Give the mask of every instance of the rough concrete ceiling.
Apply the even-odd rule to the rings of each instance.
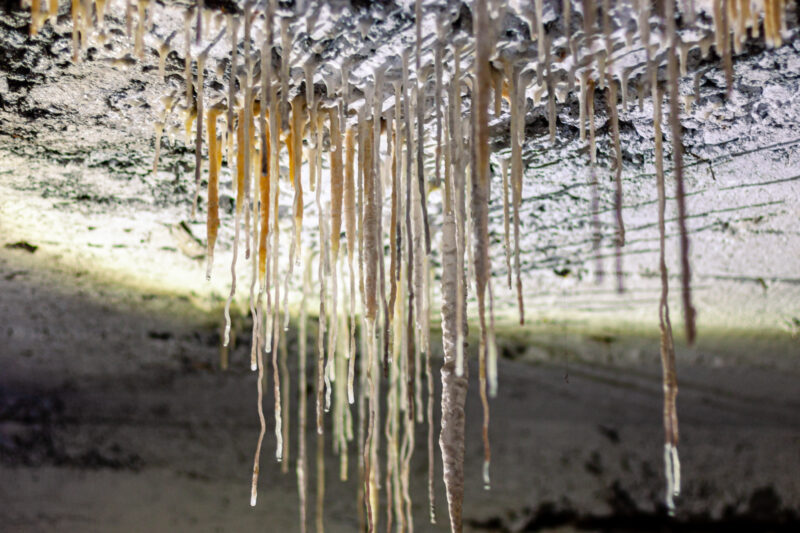
[[[194,293],[207,301],[201,262],[205,232],[202,222],[188,217],[193,192],[191,143],[184,144],[180,113],[174,112],[168,122],[158,173],[151,172],[154,149],[153,124],[160,119],[163,95],[183,92],[183,5],[177,1],[152,6],[152,30],[144,36],[144,60],[135,60],[125,29],[124,8],[106,10],[105,38],[91,37],[79,63],[71,62],[71,25],[67,7],[62,5],[56,26],[46,24],[37,36],[28,37],[29,13],[14,2],[7,2],[0,20],[2,75],[0,79],[0,149],[5,202],[1,214],[7,242],[27,239],[74,268],[123,272],[130,282]],[[686,154],[691,255],[701,325],[792,330],[798,314],[800,257],[798,174],[800,55],[796,4],[789,3],[784,46],[768,50],[762,40],[751,40],[734,58],[734,85],[728,99],[720,59],[713,51],[704,56],[711,21],[706,15],[681,36],[689,44],[681,94],[696,98],[681,117]],[[598,263],[592,241],[590,176],[585,145],[578,140],[576,91],[567,93],[572,59],[553,62],[553,76],[560,83],[555,144],[548,140],[546,95],[537,84],[536,45],[530,41],[526,6],[512,4],[503,20],[495,65],[512,57],[528,80],[522,212],[522,263],[527,307],[534,318],[653,323],[657,299],[657,239],[652,141],[652,102],[648,94],[638,99],[638,87],[645,74],[643,51],[635,45],[638,33],[629,13],[620,7],[612,19],[615,76],[626,71],[628,107],[619,114],[623,153],[624,215],[628,233],[623,259],[626,295],[614,295],[613,157],[602,90],[596,96],[601,223],[604,236],[599,254],[606,277],[597,284]],[[329,103],[340,92],[339,67],[346,58],[355,110],[377,67],[386,67],[388,80],[398,77],[400,56],[414,41],[413,3],[309,3],[308,13],[291,23],[293,91],[304,90],[301,66],[310,59],[317,63],[316,96]],[[504,102],[503,113],[491,121],[494,153],[490,228],[498,313],[513,320],[515,295],[505,287],[500,161],[508,156],[508,108]],[[462,41],[471,28],[469,6],[454,1],[425,3],[425,74],[429,74],[437,28],[445,42]],[[225,96],[228,44],[224,38],[211,49],[205,93],[211,102]],[[231,174],[223,167],[222,186],[223,221],[219,248],[230,250],[232,238]],[[566,47],[559,3],[544,2],[544,21],[557,51]],[[675,215],[671,203],[668,207],[668,260],[676,286],[678,272]],[[227,292],[227,256],[218,258],[211,288],[218,296]],[[223,18],[220,10],[233,10],[233,4],[211,4],[209,34],[217,35]],[[159,46],[174,31],[164,81],[158,75]],[[313,202],[308,202],[304,243],[315,247],[316,227]],[[436,244],[440,200],[436,189],[430,198]],[[288,213],[292,200],[288,192],[281,197],[281,209]],[[580,31],[577,14],[572,20],[571,35]],[[432,154],[432,125],[426,139]],[[383,108],[394,105],[389,96]]]

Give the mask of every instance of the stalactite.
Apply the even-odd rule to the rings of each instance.
[[[245,2],[243,15],[244,19],[244,85],[243,89],[244,95],[244,152],[246,156],[244,160],[244,169],[245,235],[250,235],[251,212],[248,208],[251,204],[251,179],[252,173],[251,160],[247,155],[251,153],[252,139],[253,117],[252,82],[252,68],[251,45],[252,23],[251,11],[252,7],[251,2]],[[199,44],[201,37],[201,16],[202,6],[201,3],[198,7],[197,38]],[[245,250],[245,259],[249,259],[251,254],[250,239],[245,239],[246,243]]]
[[[425,254],[430,255],[431,245],[427,203],[427,197],[425,193],[424,154],[424,116],[425,111],[424,100],[424,86],[425,80],[421,79],[422,73],[421,63],[422,43],[422,0],[416,0],[415,7],[416,45],[415,71],[417,76],[415,87],[415,100],[417,104],[416,110],[417,136],[416,142],[417,152],[417,177],[424,230]]]
[[[490,52],[489,27],[490,22],[486,0],[477,0],[475,8],[474,31],[476,38],[475,67],[475,89],[473,97],[473,123],[474,133],[472,185],[472,221],[475,239],[474,243],[476,291],[478,303],[478,316],[481,329],[481,344],[479,348],[479,388],[484,415],[483,426],[484,460],[484,484],[487,489],[489,484],[490,447],[488,430],[489,426],[489,409],[486,397],[486,354],[488,341],[485,314],[485,298],[487,278],[490,273],[488,231],[489,169],[489,142],[488,117],[490,82],[489,61]]]
[[[348,368],[347,386],[349,403],[353,404],[355,400],[354,393],[355,355],[355,305],[356,279],[353,264],[357,238],[356,226],[355,187],[354,179],[355,147],[355,130],[348,126],[345,137],[345,166],[344,202],[345,226],[350,284],[349,302],[350,318],[350,336],[348,353],[350,357]]]
[[[237,178],[235,211],[234,218],[234,235],[233,252],[231,266],[231,288],[226,302],[224,311],[225,321],[225,327],[223,345],[228,347],[231,326],[230,311],[230,307],[236,292],[236,264],[238,256],[241,212],[242,213],[244,181],[244,168],[243,163],[244,155],[242,151],[238,149],[236,161],[236,172]],[[237,146],[242,146],[244,134],[244,117],[243,110],[240,110],[238,118],[238,125],[236,129],[236,142]]]
[[[456,194],[455,200],[456,238],[457,260],[456,275],[457,279],[456,286],[457,295],[456,318],[456,333],[457,337],[456,350],[455,375],[460,378],[465,370],[466,366],[464,362],[464,342],[466,334],[465,320],[466,314],[466,285],[464,275],[464,250],[465,232],[464,197],[465,183],[464,179],[465,165],[462,155],[463,138],[462,134],[461,99],[461,73],[460,69],[461,51],[461,46],[454,46],[453,50],[454,70],[451,86],[450,113],[453,126],[451,129],[453,153],[453,188]]]
[[[512,288],[511,250],[510,239],[510,214],[508,188],[508,172],[509,160],[504,157],[501,161],[502,189],[503,213],[503,225],[504,247],[506,263],[507,279],[508,289]],[[512,124],[512,130],[514,129]]]
[[[306,256],[304,263],[302,290],[298,334],[298,438],[298,446],[296,470],[299,507],[300,533],[305,533],[307,526],[307,462],[306,441],[307,415],[307,322],[307,299],[308,289],[311,284],[311,269],[312,263],[310,258]]]
[[[511,171],[512,199],[514,222],[514,267],[516,278],[516,285],[519,320],[520,325],[524,325],[524,305],[522,293],[520,240],[521,230],[521,216],[520,212],[522,197],[522,179],[523,175],[522,156],[522,144],[525,127],[525,108],[524,91],[521,85],[519,70],[510,66],[507,74],[509,82],[509,89],[511,101],[511,114],[515,118],[511,127],[511,146],[512,150]]]
[[[677,446],[679,437],[676,406],[677,386],[675,367],[675,355],[671,323],[669,314],[668,299],[669,282],[665,256],[666,241],[665,234],[665,207],[666,201],[663,164],[663,155],[661,125],[661,109],[662,95],[658,88],[656,76],[654,72],[652,86],[654,109],[653,109],[655,160],[658,197],[659,255],[659,267],[661,286],[661,295],[659,305],[660,350],[663,378],[664,404],[663,419],[665,431],[665,472],[667,481],[666,492],[666,502],[669,514],[674,513],[674,497],[680,494],[680,469],[677,452]]]
[[[206,278],[210,280],[214,256],[214,251],[219,225],[219,197],[218,182],[221,152],[217,137],[216,128],[217,118],[221,112],[221,108],[213,107],[209,110],[207,119],[208,135],[209,171],[208,186],[207,247],[207,261]]]
[[[614,153],[615,193],[614,202],[616,223],[617,227],[617,237],[615,241],[616,263],[617,288],[620,293],[624,291],[621,248],[625,245],[625,230],[622,212],[623,189],[622,182],[622,155],[620,143],[620,133],[617,106],[617,95],[615,82],[610,75],[608,82],[607,105],[611,121],[611,130]]]
[[[465,364],[458,373],[458,366],[456,344],[462,342],[465,326],[457,324],[457,320],[465,320],[466,312],[457,313],[456,305],[464,305],[464,300],[458,297],[458,284],[463,281],[459,266],[456,230],[456,216],[457,208],[452,193],[454,187],[449,182],[450,174],[446,172],[445,178],[442,234],[441,243],[442,271],[441,306],[443,354],[443,365],[441,369],[442,392],[441,401],[441,428],[439,442],[442,454],[443,470],[451,529],[454,533],[462,531],[462,508],[464,489],[464,439],[465,415],[464,410],[467,388],[467,369]]]
[[[600,249],[602,238],[602,233],[599,215],[599,183],[596,168],[596,137],[594,111],[594,81],[590,79],[587,85],[587,89],[585,98],[586,108],[586,113],[589,123],[589,145],[591,200],[592,248],[595,255],[596,267],[595,277],[597,284],[601,283],[604,275],[603,261],[600,253]]]
[[[414,250],[411,220],[413,207],[412,200],[412,161],[413,147],[411,114],[408,67],[408,54],[404,51],[403,58],[403,93],[402,98],[404,105],[406,151],[405,182],[405,205],[406,251],[407,256],[406,263],[407,296],[409,300],[406,326],[407,346],[406,350],[407,370],[406,376],[407,380],[406,392],[408,400],[407,413],[408,418],[413,421],[414,417],[414,396],[415,392],[414,371],[415,364],[414,357],[415,336],[414,338],[414,318],[414,288],[413,280]]]
[[[200,54],[196,60],[197,70],[197,75],[196,88],[197,92],[196,101],[196,129],[195,152],[195,192],[192,207],[191,217],[195,219],[197,208],[202,169],[202,140],[203,130],[202,126],[203,122],[203,75],[205,60],[204,54]]]
[[[672,137],[674,170],[680,239],[682,293],[684,316],[687,341],[690,345],[694,342],[696,332],[695,323],[695,313],[691,297],[691,273],[689,259],[689,242],[686,222],[685,189],[683,176],[682,129],[679,118],[679,88],[678,69],[676,55],[677,40],[675,28],[674,9],[672,2],[667,2],[665,15],[667,39],[671,52],[667,54],[668,58],[669,95],[670,109],[669,118]]]

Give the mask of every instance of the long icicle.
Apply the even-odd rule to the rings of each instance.
[[[665,471],[667,483],[665,500],[670,514],[674,514],[674,497],[680,494],[680,466],[678,458],[677,446],[679,437],[676,406],[677,384],[675,365],[675,354],[668,302],[669,281],[665,257],[665,207],[666,201],[663,162],[663,149],[661,127],[661,109],[662,95],[658,88],[656,70],[653,69],[652,89],[654,106],[653,114],[655,138],[655,157],[658,199],[659,253],[659,267],[661,282],[661,295],[659,306],[660,345],[663,379],[664,403],[663,419],[665,432]]]
[[[473,109],[474,142],[473,146],[472,217],[475,238],[474,249],[475,255],[474,259],[478,313],[481,330],[481,341],[479,349],[479,388],[483,410],[483,436],[484,454],[483,477],[485,489],[490,486],[489,469],[491,454],[489,440],[489,408],[486,396],[486,356],[488,345],[484,298],[486,293],[487,277],[490,273],[488,228],[489,172],[489,148],[490,144],[488,124],[489,97],[491,85],[489,58],[491,52],[490,23],[487,0],[476,0],[474,25],[475,45],[475,87]]]
[[[668,63],[669,93],[670,110],[669,117],[673,149],[674,174],[676,186],[676,198],[680,236],[681,266],[682,296],[686,335],[688,344],[693,344],[696,335],[695,316],[695,310],[692,304],[691,289],[691,270],[689,260],[689,241],[686,223],[687,218],[685,196],[685,188],[683,172],[683,163],[682,128],[679,118],[679,79],[677,60],[677,41],[675,25],[674,5],[672,1],[667,1],[665,14],[667,33],[667,39],[669,44]]]
[[[307,468],[306,463],[307,459],[306,444],[307,412],[307,384],[306,380],[307,370],[307,308],[306,304],[308,289],[311,284],[311,259],[306,257],[303,275],[301,308],[300,312],[298,340],[298,450],[296,470],[299,502],[300,533],[305,533],[307,529]]]
[[[417,77],[415,87],[416,100],[417,104],[416,108],[417,136],[416,146],[417,150],[417,176],[424,229],[425,254],[429,256],[431,249],[431,244],[427,204],[427,198],[425,192],[424,157],[424,148],[423,144],[424,134],[424,82],[421,78],[423,72],[421,66],[422,38],[422,0],[416,0],[415,10],[416,43],[415,72]]]
[[[620,143],[620,133],[617,106],[617,97],[616,84],[611,75],[609,73],[608,80],[607,106],[611,120],[612,140],[614,152],[615,193],[614,202],[615,214],[617,229],[617,237],[615,241],[617,288],[619,293],[624,292],[622,260],[622,253],[621,249],[625,244],[625,230],[622,212],[623,189],[622,182],[622,155]]]

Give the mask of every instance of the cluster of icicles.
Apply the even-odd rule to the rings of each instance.
[[[291,12],[279,11],[276,1],[245,2],[239,14],[213,14],[199,5],[185,13],[184,96],[168,95],[156,131],[156,169],[162,134],[173,110],[182,109],[187,141],[194,135],[197,188],[206,169],[202,154],[207,150],[207,257],[210,276],[219,224],[219,175],[224,158],[235,177],[235,222],[231,288],[225,311],[225,344],[229,343],[230,306],[236,292],[237,268],[242,250],[250,271],[250,310],[253,320],[251,366],[258,374],[258,415],[261,425],[253,468],[251,504],[256,502],[260,455],[266,427],[262,398],[269,357],[274,387],[276,458],[289,470],[289,378],[286,366],[287,293],[293,282],[300,282],[303,296],[299,323],[298,384],[305,386],[307,369],[307,294],[315,287],[319,296],[316,348],[316,531],[323,531],[324,465],[324,413],[333,410],[333,449],[339,454],[341,479],[348,479],[348,445],[355,437],[358,449],[359,505],[362,528],[374,532],[379,524],[379,490],[385,490],[386,530],[413,530],[409,481],[416,423],[427,423],[429,518],[434,521],[434,403],[430,329],[432,268],[429,258],[433,241],[427,206],[429,189],[441,189],[441,321],[443,349],[440,446],[451,530],[461,531],[464,482],[464,408],[467,386],[466,347],[468,290],[477,296],[479,392],[483,408],[484,484],[489,488],[489,406],[487,397],[498,391],[488,221],[490,190],[489,116],[510,112],[511,158],[501,160],[505,258],[510,288],[514,271],[521,324],[524,320],[519,241],[527,88],[536,72],[535,106],[546,90],[551,141],[556,141],[556,103],[578,87],[581,142],[588,142],[596,245],[599,235],[594,109],[595,92],[605,91],[613,141],[618,285],[622,291],[621,248],[624,244],[618,105],[627,110],[628,72],[614,67],[612,14],[629,13],[646,56],[646,68],[636,80],[640,96],[652,94],[662,293],[659,308],[664,386],[665,455],[668,509],[680,490],[675,368],[665,255],[665,188],[662,131],[662,100],[667,94],[680,233],[683,309],[688,341],[695,339],[682,168],[679,79],[686,74],[687,51],[696,45],[706,54],[712,42],[723,62],[729,89],[732,82],[732,54],[763,29],[767,45],[780,45],[784,30],[784,0],[684,0],[663,2],[664,13],[653,12],[647,0],[559,2],[566,53],[574,55],[568,80],[555,80],[550,67],[554,38],[545,31],[544,0],[509,6],[500,1],[474,0],[472,38],[458,45],[442,23],[434,45],[432,69],[421,63],[423,5],[415,3],[416,41],[403,53],[400,71],[387,80],[386,68],[378,68],[355,105],[345,59],[337,92],[318,102],[314,89],[315,64],[306,63],[302,82],[290,79]],[[494,44],[507,9],[514,8],[528,19],[531,40],[537,43],[538,61],[521,63],[497,56]],[[72,0],[74,60],[78,60],[96,23],[102,32],[106,0]],[[292,272],[301,252],[304,182],[314,196],[318,225],[316,288],[309,253],[299,274]],[[306,531],[307,498],[306,393],[299,395],[296,459],[301,531]],[[207,95],[204,80],[209,50],[224,38],[232,45],[227,67],[227,91]],[[283,250],[277,201],[280,186],[291,187],[294,197],[287,272],[281,280],[277,261]],[[126,0],[125,16],[136,54],[142,58],[151,2]],[[686,28],[700,15],[713,20],[713,31],[696,42],[683,41],[675,30],[678,14]],[[58,14],[58,0],[32,0],[32,34]],[[212,27],[221,28],[204,50],[192,59],[191,42],[200,47]],[[160,73],[163,77],[172,35],[158,48]],[[571,18],[580,15],[583,29],[570,35]],[[432,157],[424,151],[426,134],[436,147]],[[659,67],[666,63],[666,83],[659,80]],[[288,173],[281,173],[280,159],[288,160]],[[433,172],[425,168],[425,160],[433,159]],[[432,91],[433,109],[425,108]],[[355,434],[353,412],[359,413]]]

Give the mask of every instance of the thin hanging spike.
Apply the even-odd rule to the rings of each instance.
[[[612,138],[615,158],[614,162],[615,184],[615,197],[614,201],[617,230],[617,237],[615,242],[617,289],[620,294],[624,291],[621,248],[625,245],[625,230],[622,212],[623,189],[622,186],[622,155],[620,141],[620,133],[617,106],[617,96],[616,85],[611,75],[609,75],[608,83],[607,104],[611,120]]]
[[[316,112],[316,98],[314,86],[314,73],[315,65],[313,61],[309,60],[304,66],[306,102],[308,111],[309,122],[308,137],[308,143],[309,147],[313,145],[314,153],[322,149],[315,144],[316,138],[316,127],[317,123]],[[309,157],[309,187],[312,192],[316,190],[316,167]]]
[[[266,423],[263,408],[263,394],[264,372],[263,356],[261,350],[257,350],[258,375],[257,388],[257,396],[258,400],[257,407],[260,425],[260,430],[255,453],[251,489],[251,494],[250,505],[255,506],[257,502],[257,489],[260,466],[260,456],[262,445],[266,430]],[[256,317],[257,321],[260,318]]]
[[[339,120],[339,108],[330,108],[329,112],[331,147],[330,159],[331,163],[330,172],[331,228],[331,244],[332,288],[332,316],[338,316],[338,306],[337,301],[338,291],[337,287],[338,271],[338,261],[342,220],[343,195],[344,191],[343,182],[343,151],[341,130]],[[337,321],[333,321],[331,343],[336,344],[336,325]]]
[[[428,220],[427,197],[425,193],[424,154],[424,119],[425,115],[424,82],[421,78],[422,74],[421,62],[422,44],[422,0],[416,0],[415,7],[416,43],[415,71],[417,78],[415,87],[417,119],[417,176],[424,229],[425,255],[430,255],[431,248],[429,224]]]
[[[214,257],[214,251],[219,225],[219,192],[218,187],[219,169],[221,149],[217,137],[216,124],[217,118],[223,109],[213,106],[208,112],[207,122],[208,130],[209,171],[208,186],[207,245],[207,260],[206,279],[210,281]]]
[[[289,89],[289,64],[292,40],[289,31],[289,19],[285,17],[281,19],[280,33],[281,37],[281,72],[280,76],[281,86],[281,115],[285,121],[288,119],[289,107],[288,95]]]
[[[502,186],[503,212],[504,242],[505,256],[506,260],[507,280],[508,288],[512,289],[511,247],[510,242],[510,214],[508,188],[508,171],[509,161],[506,157],[501,160]]]
[[[316,188],[315,201],[318,214],[319,242],[320,248],[318,258],[318,280],[320,289],[319,296],[319,319],[317,345],[317,376],[316,399],[317,433],[321,436],[324,431],[324,410],[325,372],[325,347],[324,343],[326,327],[326,301],[327,295],[325,269],[325,261],[327,244],[326,225],[326,215],[321,200],[321,185]],[[317,124],[318,142],[321,136],[321,125]]]
[[[289,374],[287,362],[288,358],[288,335],[282,335],[281,340],[280,363],[282,388],[281,386],[281,407],[284,413],[290,413],[290,403],[291,393],[290,388],[291,382]],[[281,419],[282,425],[282,438],[281,442],[282,446],[281,460],[281,471],[284,475],[289,472],[290,452],[290,423],[291,417],[287,415]]]
[[[204,6],[204,0],[197,0],[196,17],[196,45],[201,45],[203,38],[203,27],[202,23]],[[249,10],[250,6],[250,2],[248,0],[245,4],[245,14],[247,14]]]
[[[187,109],[193,108],[193,89],[191,71],[191,24],[192,14],[191,10],[187,10],[184,14],[184,40],[185,44],[184,59],[184,76],[186,95],[186,105]],[[130,37],[131,30],[130,29],[131,22],[130,11],[130,0],[127,5],[129,15],[127,19],[128,23],[128,36]],[[73,14],[74,12],[74,3],[78,0],[73,0]],[[234,105],[230,101],[229,105]]]
[[[453,126],[451,130],[453,151],[453,189],[455,193],[457,268],[457,284],[456,329],[457,333],[455,375],[461,377],[467,368],[464,362],[464,342],[466,334],[466,289],[467,285],[464,275],[464,257],[466,228],[465,205],[465,168],[466,164],[463,157],[463,145],[461,103],[461,89],[462,77],[460,69],[461,49],[458,45],[453,48],[454,66],[453,83],[451,83],[451,119]]]
[[[441,186],[441,171],[442,149],[442,110],[443,106],[442,99],[442,62],[443,44],[437,41],[434,51],[435,89],[434,102],[436,118],[436,141],[434,181],[433,186],[437,188]]]
[[[299,504],[300,533],[305,533],[307,529],[307,470],[306,463],[307,459],[306,444],[307,410],[307,383],[306,379],[307,373],[307,308],[306,304],[308,289],[311,284],[311,259],[306,255],[303,276],[301,307],[300,311],[298,341],[299,345],[298,352],[298,450],[296,470]]]
[[[562,14],[563,32],[566,39],[566,42],[570,43],[571,27],[571,0],[562,2]]]
[[[390,166],[392,185],[389,236],[390,260],[390,291],[386,326],[387,331],[391,328],[396,309],[400,263],[401,259],[400,246],[402,242],[400,227],[399,211],[399,193],[401,165],[401,148],[400,98],[400,84],[394,83],[394,120],[390,120],[387,130],[387,138],[391,138],[391,166]],[[390,137],[389,130],[393,130]]]
[[[586,112],[589,122],[589,144],[590,170],[591,200],[592,232],[593,250],[596,260],[596,283],[601,283],[604,276],[604,270],[600,249],[602,238],[602,234],[599,216],[599,183],[596,168],[596,136],[594,114],[594,80],[590,79],[588,82],[587,91],[585,100],[586,104]]]
[[[295,193],[293,203],[293,233],[289,251],[288,267],[284,283],[284,318],[283,327],[286,331],[289,326],[289,319],[288,296],[290,283],[294,270],[296,250],[301,246],[301,235],[304,206],[301,174],[302,156],[302,133],[306,115],[305,104],[305,98],[303,94],[298,94],[292,101],[291,106],[292,114],[290,124],[290,131],[286,142],[289,159],[289,169],[290,179],[293,184]]]
[[[143,42],[145,27],[145,12],[148,4],[148,0],[137,0],[137,10],[138,14],[134,45],[134,53],[139,60],[144,59],[144,47]]]
[[[520,245],[521,231],[521,219],[520,210],[522,198],[522,179],[523,175],[522,152],[522,144],[524,140],[525,126],[525,97],[524,88],[521,82],[519,69],[513,69],[510,78],[509,76],[512,98],[512,104],[514,108],[512,115],[516,115],[515,125],[511,134],[512,142],[512,168],[511,172],[512,198],[514,221],[514,266],[516,278],[516,286],[519,321],[520,325],[524,325],[525,320],[521,273],[521,249]]]
[[[423,331],[426,337],[425,354],[425,376],[427,387],[426,408],[427,440],[428,482],[427,486],[429,507],[428,506],[430,524],[436,524],[435,501],[435,487],[434,483],[435,469],[434,442],[435,424],[433,412],[435,400],[434,391],[433,374],[431,361],[430,330],[429,318],[430,312],[428,305],[430,298],[430,270],[426,256],[425,266],[426,264],[425,280],[426,284],[426,307],[425,311],[426,323]]]
[[[696,335],[695,316],[695,310],[692,304],[691,291],[691,270],[689,260],[689,242],[686,224],[686,217],[685,186],[683,176],[683,162],[682,129],[679,118],[679,85],[676,52],[677,39],[676,37],[674,7],[673,2],[669,0],[666,4],[666,17],[667,38],[670,48],[668,55],[669,98],[670,106],[669,118],[672,137],[673,149],[674,173],[676,185],[676,197],[680,235],[682,298],[687,341],[689,345],[693,344]]]
[[[236,90],[236,67],[238,51],[238,34],[239,18],[232,15],[228,15],[228,27],[230,32],[231,40],[230,70],[229,77],[227,119],[227,135],[232,147],[234,136]],[[232,153],[229,149],[228,158],[229,162],[232,158]]]
[[[31,22],[29,31],[29,35],[33,36],[37,34],[39,29],[41,13],[41,0],[31,0]]]
[[[316,494],[315,519],[316,533],[324,533],[324,509],[325,487],[325,456],[324,452],[325,440],[325,435],[320,426],[318,426],[317,436],[316,463]],[[323,391],[318,387],[322,387],[322,375],[323,369],[321,365],[318,365],[317,372],[317,394],[320,398]],[[319,343],[324,342],[321,336]],[[324,316],[320,313],[320,317]]]
[[[548,122],[550,141],[551,144],[555,144],[556,138],[556,111],[555,88],[555,83],[552,75],[551,68],[550,43],[548,35],[544,35],[542,38],[546,43],[545,63],[546,65],[546,82],[548,94]]]
[[[485,315],[485,298],[487,278],[490,273],[488,231],[489,169],[489,142],[488,116],[490,84],[489,59],[491,51],[489,14],[486,0],[476,0],[475,8],[474,33],[476,41],[475,64],[475,88],[473,108],[473,125],[474,131],[472,197],[472,220],[475,238],[474,249],[475,256],[474,260],[478,314],[481,330],[481,345],[479,349],[479,387],[484,416],[483,425],[484,462],[483,475],[485,489],[489,487],[489,467],[491,455],[489,440],[489,408],[486,396],[486,367],[487,329]]]
[[[586,131],[585,127],[586,119],[586,100],[589,74],[587,70],[583,70],[580,75],[579,82],[579,92],[578,96],[579,102],[579,138],[581,143],[585,142],[586,138]]]
[[[537,54],[539,64],[546,62],[546,49],[549,47],[545,33],[543,15],[543,0],[534,0],[535,13],[536,17],[537,31],[536,40],[537,38]]]
[[[733,70],[731,44],[729,11],[728,8],[735,0],[722,0],[722,17],[721,28],[723,36],[722,45],[722,53],[726,84],[726,98],[730,98],[733,87]],[[676,34],[675,39],[679,38]]]
[[[403,94],[406,140],[405,210],[406,246],[407,258],[406,263],[407,285],[407,295],[409,303],[414,301],[414,285],[413,281],[414,259],[414,251],[411,219],[412,209],[412,182],[413,148],[411,112],[411,94],[409,88],[408,55],[407,50],[403,54],[403,70],[402,74],[403,82]],[[415,387],[414,376],[415,372],[414,349],[415,342],[414,333],[414,304],[408,303],[406,327],[407,345],[406,353],[407,367],[407,388],[406,392],[408,400],[407,416],[412,422],[414,418],[414,403]]]
[[[661,296],[659,306],[660,349],[663,379],[664,402],[665,454],[665,470],[667,483],[666,492],[666,502],[669,514],[674,514],[674,497],[680,493],[679,478],[679,463],[671,459],[677,459],[678,429],[676,405],[677,385],[675,366],[675,354],[668,302],[669,281],[665,257],[666,240],[665,235],[665,207],[666,203],[661,126],[662,118],[661,107],[662,95],[658,88],[656,75],[654,73],[652,87],[654,107],[653,112],[655,139],[655,158],[658,198],[659,250],[659,267],[661,282]]]
[[[197,91],[196,106],[196,127],[195,150],[195,192],[192,207],[191,218],[194,219],[196,215],[202,171],[202,140],[203,130],[202,126],[203,122],[203,75],[205,58],[202,53],[197,59],[197,78],[196,87]]]
[[[348,402],[353,405],[355,399],[354,395],[355,353],[355,304],[356,278],[353,263],[357,239],[356,228],[354,171],[355,153],[355,133],[353,128],[348,127],[345,137],[345,173],[344,196],[345,227],[346,233],[350,287],[349,307],[350,313],[350,347],[348,351],[350,357],[347,380]]]
[[[487,290],[489,297],[489,307],[490,313],[487,354],[487,375],[489,396],[494,399],[497,395],[498,385],[497,367],[498,363],[497,358],[498,357],[496,344],[495,331],[494,306],[494,299],[492,285],[492,279],[490,275],[487,284]]]
[[[244,152],[247,156],[251,153],[253,120],[252,79],[251,37],[252,29],[251,5],[249,0],[244,4],[244,65],[245,69],[244,84]],[[252,160],[246,156],[244,162],[245,235],[250,235],[250,225],[251,219],[249,207],[251,203],[251,182],[252,170],[251,166]],[[249,239],[246,239],[245,258],[249,260],[251,252]],[[200,17],[198,17],[198,38],[200,35]]]
[[[236,201],[234,219],[234,238],[233,253],[231,265],[231,287],[229,295],[226,301],[224,312],[225,320],[225,326],[223,346],[227,347],[229,343],[231,326],[230,311],[230,307],[236,291],[236,264],[238,256],[240,224],[243,200],[243,184],[244,178],[243,159],[243,152],[237,149],[237,159],[236,168],[237,176]],[[236,139],[237,146],[242,146],[244,134],[243,129],[243,111],[239,111]]]

